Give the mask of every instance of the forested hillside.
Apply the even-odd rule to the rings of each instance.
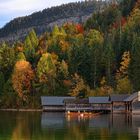
[[[59,6],[46,9],[45,9],[42,11],[34,13],[31,15],[23,17],[20,17],[13,20],[8,23],[1,29],[0,30],[0,40],[15,41],[15,40],[24,38],[31,29],[32,28],[34,28],[37,34],[39,35],[47,30],[50,31],[54,26],[56,24],[60,26],[64,23],[67,22],[72,22],[81,23],[86,21],[87,19],[93,12],[101,10],[105,6],[107,6],[107,2],[96,1],[94,0],[93,1],[79,2],[75,3],[71,3]]]
[[[56,25],[51,32],[46,32],[38,37],[33,29],[32,29],[23,42],[19,41],[11,45],[3,43],[0,48],[0,107],[11,107],[15,108],[20,107],[40,107],[40,96],[44,95],[59,96],[83,96],[81,97],[90,96],[103,96],[113,94],[130,94],[133,92],[140,90],[140,16],[140,0],[135,1],[133,0],[124,0],[119,4],[113,3],[107,8],[101,12],[94,13],[92,17],[84,25],[73,23],[66,23],[59,27]]]

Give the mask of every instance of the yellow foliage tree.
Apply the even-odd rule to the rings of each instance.
[[[100,84],[101,86],[99,90],[99,94],[102,96],[107,95],[109,95],[113,93],[113,88],[111,86],[107,85],[107,83],[105,78],[104,76],[101,80]]]
[[[124,52],[122,56],[122,60],[120,64],[121,65],[118,71],[117,72],[116,79],[122,78],[128,75],[128,68],[130,61],[130,52],[128,51],[129,52]]]
[[[117,92],[123,94],[130,94],[131,93],[133,89],[132,84],[131,85],[129,78],[128,80],[128,76],[125,77],[117,80]]]
[[[71,92],[69,94],[72,96],[79,96],[80,92],[86,90],[86,86],[83,79],[76,73],[75,72],[72,82],[73,80],[73,84]]]
[[[121,64],[121,65],[118,71],[117,72],[116,76],[117,84],[116,91],[119,93],[127,94],[132,92],[133,87],[132,86],[130,81],[128,77],[128,68],[130,61],[130,52],[128,51],[129,52],[124,52],[124,54],[122,56],[122,60],[120,64]]]
[[[31,87],[31,81],[32,81],[34,77],[34,73],[31,67],[30,63],[24,60],[20,60],[22,61],[17,61],[15,65],[14,70],[12,77],[12,82],[14,90],[18,93],[18,96],[24,100],[25,100],[26,95],[24,95],[24,91],[28,92],[29,94]]]
[[[60,40],[59,43],[60,48],[61,47],[62,52],[66,52],[64,51],[68,50],[69,46],[70,46],[68,42],[64,40]]]

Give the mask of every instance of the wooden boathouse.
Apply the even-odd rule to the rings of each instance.
[[[42,96],[41,99],[41,103],[43,111],[65,111],[65,105],[64,100],[69,99],[69,100],[74,99],[76,98],[74,97],[65,97],[51,96]]]
[[[111,101],[110,101],[108,96],[106,97],[89,97],[88,100],[89,98],[89,103],[92,109],[92,110],[97,111],[110,111],[111,109]]]
[[[129,95],[114,95],[103,97],[89,97],[85,98],[67,97],[48,96],[42,96],[41,98],[41,102],[43,111],[60,111],[83,112],[90,112],[97,111],[95,112],[105,111],[115,113],[139,113],[140,115],[140,92],[136,92],[136,93]]]
[[[88,112],[92,111],[92,108],[89,103],[89,99],[88,98],[78,99],[74,98],[76,99],[68,99],[64,100],[65,106],[65,111],[79,112],[77,111],[84,112],[84,111]]]
[[[124,100],[125,104],[125,108],[126,112],[131,113],[132,112],[134,114],[140,114],[140,92],[137,92],[131,95],[127,98]]]
[[[109,99],[111,103],[111,112],[116,113],[124,113],[126,108],[125,109],[126,105],[126,104],[124,100],[128,98],[130,96],[128,95],[111,95],[109,98]]]

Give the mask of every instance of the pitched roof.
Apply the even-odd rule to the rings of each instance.
[[[129,97],[129,95],[125,94],[127,95],[111,95],[110,97],[110,101],[116,102],[120,102],[125,100],[125,99]]]
[[[123,101],[127,101],[125,102],[130,101],[131,101],[135,99],[136,98],[138,98],[138,92],[134,93],[128,97]]]
[[[42,96],[41,99],[41,103],[43,106],[46,105],[64,105],[64,99],[75,99],[75,97],[65,97],[51,96]]]
[[[76,99],[65,99],[64,102],[68,104],[70,103],[79,104],[88,104],[89,102],[88,98],[84,98],[78,99],[74,98]]]
[[[104,97],[89,97],[89,103],[92,103],[99,104],[97,103],[101,104],[105,104],[110,103],[109,98],[108,96]]]

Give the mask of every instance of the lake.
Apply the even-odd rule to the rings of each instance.
[[[0,112],[0,140],[135,140],[140,139],[140,116],[138,115],[134,115],[116,114],[112,115],[108,114],[89,118],[76,117],[74,118],[66,116],[65,115],[64,113],[57,113],[27,112]]]

